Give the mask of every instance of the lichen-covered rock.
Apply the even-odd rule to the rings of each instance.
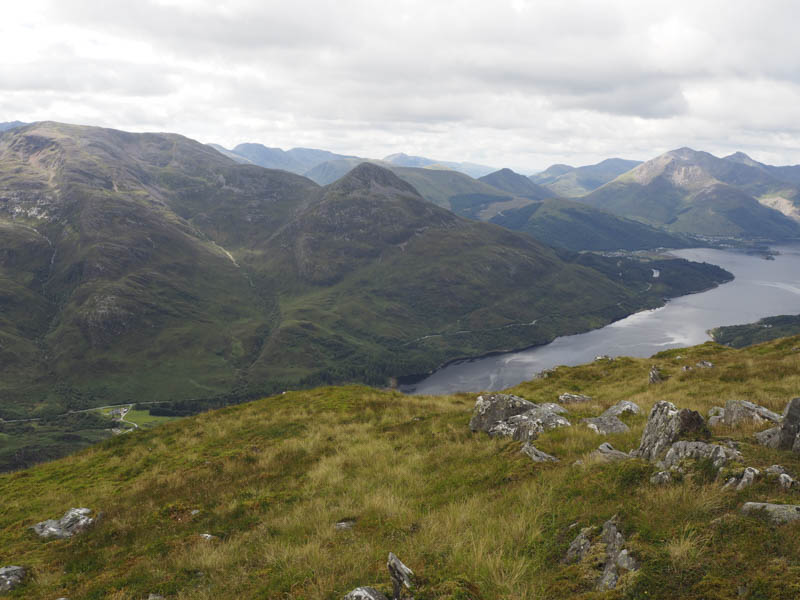
[[[531,444],[532,443],[526,442],[520,451],[535,462],[557,462],[559,459],[540,450]]]
[[[347,594],[344,598],[344,600],[388,600],[385,595],[371,587],[358,587]]]
[[[631,459],[630,455],[621,451],[614,449],[612,445],[606,442],[600,445],[597,450],[594,450],[590,455],[591,458],[604,462],[613,462]]]
[[[696,363],[696,367],[705,369],[712,368],[714,367],[713,363],[709,361],[703,360],[700,361]]]
[[[623,400],[603,412],[601,416],[611,416],[618,417],[626,413],[637,414],[641,414],[641,408],[636,403],[627,400]]]
[[[771,423],[778,424],[781,420],[781,416],[766,408],[751,402],[740,400],[729,400],[726,404],[724,411],[723,420],[726,426],[733,427],[748,423],[762,424],[763,423]]]
[[[709,459],[717,470],[727,465],[730,461],[741,460],[742,454],[736,450],[719,445],[696,441],[678,441],[673,443],[664,458],[663,461],[664,466],[668,469],[678,465],[682,461],[688,459],[698,460],[705,459]]]
[[[511,437],[517,441],[528,442],[537,439],[540,434],[558,428],[571,426],[570,422],[563,416],[539,408],[535,408],[525,413],[511,417],[505,421],[496,424],[488,431],[491,436],[503,435]]]
[[[779,524],[783,524],[798,520],[800,520],[800,506],[796,505],[777,504],[754,502],[746,502],[741,509],[742,513],[750,515],[758,514],[763,511],[773,523]]]
[[[781,435],[781,426],[777,426],[762,431],[755,434],[756,441],[761,445],[771,448],[777,449],[780,443]]]
[[[747,467],[745,470],[736,487],[736,491],[740,491],[752,485],[760,474],[759,470],[752,467]]]
[[[787,473],[786,469],[780,465],[772,465],[764,470],[767,475],[774,475],[776,476]]]
[[[787,473],[783,473],[778,476],[778,482],[781,487],[785,489],[790,489],[796,485],[796,481]]]
[[[648,379],[649,377],[649,384],[660,384],[663,380],[660,369],[655,365],[650,368]]]
[[[592,401],[592,397],[584,395],[571,393],[562,393],[558,398],[562,403],[566,404],[588,402]]]
[[[6,567],[0,567],[0,593],[8,592],[13,590],[23,582],[26,573],[24,568],[17,566],[8,566]]]
[[[566,414],[569,412],[566,408],[556,403],[552,403],[548,402],[546,403],[536,404],[537,408],[544,411],[556,414]]]
[[[796,453],[800,453],[800,398],[794,398],[787,405],[784,411],[782,420],[779,425],[755,434],[755,437],[759,444],[775,449],[786,450],[791,450]]]
[[[649,461],[656,461],[670,448],[673,443],[682,437],[692,434],[708,434],[703,417],[696,411],[685,409],[678,410],[671,402],[661,401],[654,405],[649,415],[641,440],[639,448],[631,454]]]
[[[536,405],[518,396],[507,394],[478,395],[469,427],[473,432],[480,431],[488,432],[496,423],[506,420],[510,417],[523,413],[536,407]]]
[[[586,424],[589,429],[600,435],[607,435],[615,433],[623,433],[629,431],[629,427],[616,416],[601,416],[599,417],[588,418],[582,419],[582,422]]]
[[[88,508],[71,508],[66,512],[64,516],[57,520],[52,519],[38,523],[31,528],[41,537],[46,539],[53,538],[61,539],[68,538],[84,531],[95,522],[94,518],[89,517],[92,511]]]
[[[650,479],[650,483],[657,485],[666,485],[672,482],[672,474],[668,471],[660,471],[652,475]]]
[[[588,553],[591,547],[591,535],[595,532],[596,527],[585,527],[581,531],[571,543],[562,561],[564,564],[570,564],[582,561]]]
[[[412,570],[399,560],[391,551],[388,556],[387,566],[393,586],[393,600],[400,600],[403,587],[410,589],[413,587],[412,579],[414,575]]]

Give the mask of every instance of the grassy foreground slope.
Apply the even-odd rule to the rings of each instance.
[[[579,417],[593,415],[621,400],[634,400],[646,411],[659,399],[703,412],[731,398],[751,400],[779,412],[800,387],[800,337],[740,350],[710,344],[665,352],[650,359],[623,358],[556,370],[550,377],[522,384],[512,391],[534,401],[552,401],[565,390],[590,394],[594,402],[569,406],[573,426],[543,434],[536,446],[561,458],[559,464],[534,464],[519,452],[520,443],[469,433],[468,424],[475,396],[412,397],[356,386],[293,392],[167,424],[157,429],[124,435],[59,461],[0,477],[0,563],[27,566],[32,576],[11,598],[140,599],[157,592],[171,599],[339,598],[358,585],[373,585],[387,593],[386,554],[393,550],[417,574],[416,598],[531,598],[794,599],[800,592],[800,522],[779,527],[737,512],[744,501],[800,502],[800,495],[763,480],[741,492],[723,491],[719,483],[701,476],[662,488],[648,483],[654,467],[644,462],[596,463],[587,454],[605,440],[625,451],[637,446],[646,416],[626,417],[631,432],[602,437],[579,424]],[[629,548],[643,568],[625,577],[615,591],[594,592],[589,566],[561,564],[560,560],[581,526],[598,525],[617,513]],[[72,506],[87,506],[105,513],[101,521],[80,538],[42,543],[28,529],[34,522],[61,515]],[[753,445],[750,430],[714,429],[715,438],[737,440],[747,464],[761,468],[777,463],[800,473],[800,456]],[[646,384],[650,365],[658,364],[668,379],[658,387]],[[714,362],[714,368],[680,371],[702,359]],[[333,525],[344,518],[356,521],[352,530],[336,530]],[[219,539],[204,540],[200,533],[211,533]]]

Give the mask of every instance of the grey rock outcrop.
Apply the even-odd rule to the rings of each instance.
[[[593,527],[584,528],[571,543],[563,560],[564,563],[573,563],[580,562],[588,558],[592,549],[596,544],[600,544],[603,551],[602,571],[596,581],[595,586],[596,590],[609,590],[615,588],[619,580],[620,570],[629,571],[638,570],[639,566],[637,562],[625,547],[625,540],[619,529],[617,516],[603,523],[602,531],[597,539],[593,539],[597,528]]]
[[[89,516],[92,511],[88,508],[71,508],[66,512],[64,516],[57,520],[51,519],[38,523],[31,528],[41,537],[47,539],[52,538],[63,539],[71,537],[84,531],[94,523],[95,519]]]
[[[699,361],[695,364],[697,368],[705,369],[712,368],[715,366],[712,362],[704,360]]]
[[[403,587],[410,589],[414,586],[412,580],[414,573],[391,552],[388,557],[387,566],[393,586],[393,600],[397,600],[401,599]]]
[[[590,453],[591,458],[604,462],[614,462],[631,459],[630,455],[621,451],[614,449],[612,445],[606,442],[602,444],[595,450]]]
[[[752,467],[747,467],[744,472],[736,487],[736,491],[740,491],[752,485],[760,474],[759,470]]]
[[[778,475],[778,482],[781,487],[788,490],[796,486],[796,480],[789,475],[785,473]]]
[[[557,462],[559,459],[540,450],[528,442],[522,447],[521,452],[530,458],[535,462]]]
[[[776,475],[776,476],[787,473],[786,469],[780,465],[772,465],[764,470],[767,475]]]
[[[753,423],[757,424],[768,423],[778,424],[781,420],[781,416],[766,408],[748,401],[738,400],[729,400],[726,404],[723,414],[723,423],[731,428],[746,423]]]
[[[588,418],[582,419],[582,422],[586,424],[589,429],[600,435],[606,435],[614,433],[623,433],[629,431],[629,427],[616,416],[600,416],[598,417]]]
[[[344,600],[388,600],[385,595],[371,587],[358,587],[347,594],[344,598]]]
[[[761,444],[775,449],[786,450],[791,450],[796,453],[800,453],[800,398],[794,398],[787,405],[784,411],[782,420],[780,424],[772,428],[760,432],[755,435],[757,441]]]
[[[655,365],[653,365],[650,370],[648,376],[649,384],[658,384],[662,382],[663,378],[660,369]]]
[[[666,485],[672,482],[672,474],[668,471],[664,470],[656,473],[650,478],[650,483],[656,485]]]
[[[741,509],[742,513],[750,515],[757,514],[763,511],[774,524],[783,524],[798,520],[800,520],[800,505],[791,505],[751,502],[746,502]]]
[[[537,406],[525,413],[513,416],[492,426],[488,432],[491,437],[500,436],[512,437],[516,441],[528,442],[537,439],[541,433],[562,427],[568,427],[572,425],[565,417]]]
[[[636,403],[627,400],[623,400],[603,412],[601,416],[611,416],[618,417],[626,413],[637,414],[641,414],[641,408]]]
[[[478,395],[469,427],[473,432],[480,431],[488,432],[496,423],[506,420],[510,417],[523,413],[536,407],[536,405],[518,396],[505,394]]]
[[[592,401],[593,397],[580,394],[570,393],[563,393],[558,397],[561,402],[565,404],[576,403],[588,402]]]
[[[709,427],[715,427],[720,424],[722,424],[724,420],[725,409],[723,407],[715,406],[710,409],[708,416],[708,420],[707,422]]]
[[[26,573],[24,568],[17,566],[8,566],[6,567],[0,567],[0,593],[12,591],[22,583],[25,577]]]
[[[661,401],[654,405],[649,415],[641,440],[639,448],[633,451],[632,455],[650,461],[656,461],[681,437],[691,434],[703,434],[707,433],[705,422],[702,416],[695,411],[687,409],[678,410],[671,402]]]
[[[688,459],[698,460],[705,459],[709,459],[717,470],[727,465],[730,461],[741,460],[742,456],[738,451],[721,445],[695,441],[678,441],[673,443],[663,459],[664,466],[668,469],[676,466],[682,461]]]

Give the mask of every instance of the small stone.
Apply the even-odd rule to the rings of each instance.
[[[334,524],[335,530],[348,530],[354,527],[356,523],[355,519],[344,519]]]
[[[166,600],[165,597],[159,594],[150,593],[148,596],[148,600]]]
[[[600,435],[607,435],[615,433],[623,433],[629,431],[629,427],[616,416],[602,416],[598,417],[581,419],[586,424],[589,429]]]
[[[358,587],[347,594],[344,598],[344,600],[388,600],[385,595],[371,587]]]
[[[744,472],[736,488],[737,491],[740,491],[752,485],[760,474],[759,470],[752,467],[747,467]]]
[[[196,516],[196,515],[200,514],[201,511],[197,509],[194,509],[190,511],[190,515],[192,516]]]
[[[209,541],[218,539],[218,537],[214,535],[207,533],[202,533],[198,536],[205,540]]]
[[[388,557],[387,566],[393,586],[393,600],[400,600],[403,587],[410,589],[413,587],[412,578],[415,574],[391,552]]]
[[[666,485],[672,482],[672,474],[668,471],[660,471],[652,475],[650,479],[650,483],[656,485]]]
[[[699,368],[707,369],[709,368],[713,368],[714,366],[712,362],[704,360],[702,360],[695,364]]]
[[[567,404],[589,402],[593,400],[593,398],[589,396],[579,394],[569,393],[562,393],[558,398],[562,403]]]
[[[785,489],[791,489],[795,485],[795,481],[789,474],[783,473],[778,476],[778,481],[780,486]]]
[[[692,366],[684,365],[681,369],[682,372],[687,372],[693,370],[693,368]]]
[[[590,537],[596,528],[592,527],[587,527],[582,529],[578,535],[574,538],[561,562],[568,564],[577,563],[584,559],[591,547],[591,541]]]
[[[649,384],[660,384],[663,380],[660,369],[657,366],[653,365],[649,372]]]
[[[780,465],[772,465],[765,469],[765,473],[769,475],[779,475],[787,473],[786,469]]]
[[[591,458],[604,462],[613,462],[631,459],[630,455],[618,450],[614,449],[612,445],[606,442],[600,445],[597,450],[594,450],[590,455]]]
[[[636,403],[627,400],[623,400],[603,412],[601,416],[610,416],[619,417],[626,413],[637,414],[641,414],[641,409]]]
[[[71,508],[66,512],[64,516],[57,520],[48,520],[38,523],[31,528],[41,537],[46,539],[53,538],[63,539],[71,537],[84,531],[94,523],[95,519],[88,516],[92,511],[88,508]]]
[[[534,462],[557,462],[559,459],[540,450],[528,442],[522,447],[521,452],[530,458]]]
[[[24,567],[14,566],[8,566],[6,567],[0,567],[0,592],[5,592],[12,591],[22,583],[26,574]]]
[[[623,549],[619,554],[617,558],[617,566],[627,570],[632,571],[638,570],[639,566],[638,562],[632,556],[627,549]]]
[[[741,511],[745,514],[757,514],[762,511],[766,514],[773,523],[780,524],[784,524],[793,521],[800,520],[800,506],[794,505],[777,504],[753,502],[748,502],[743,505]]]

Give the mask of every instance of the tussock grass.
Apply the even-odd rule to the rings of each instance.
[[[51,599],[57,597],[134,600],[155,592],[177,599],[290,598],[337,598],[360,584],[389,592],[385,556],[392,550],[417,573],[416,598],[737,598],[741,588],[752,598],[795,598],[800,591],[800,531],[796,524],[777,528],[762,520],[738,515],[740,503],[750,500],[800,503],[798,495],[765,480],[742,492],[722,491],[718,482],[687,476],[682,483],[659,488],[648,483],[654,468],[645,462],[599,463],[586,458],[604,440],[625,452],[637,446],[650,406],[662,399],[703,412],[732,398],[750,399],[778,411],[800,388],[800,354],[790,351],[799,340],[736,351],[710,344],[664,353],[647,360],[621,359],[559,369],[551,377],[523,384],[511,390],[533,401],[553,401],[565,390],[593,395],[593,402],[570,406],[572,427],[546,433],[535,444],[562,459],[556,464],[534,464],[519,452],[519,443],[470,433],[467,426],[475,396],[412,397],[356,386],[293,392],[128,434],[59,461],[0,476],[0,564],[23,564],[33,575],[16,597]],[[565,550],[582,526],[598,525],[617,513],[629,547],[642,564],[642,570],[625,577],[618,590],[602,594],[591,590],[596,573],[589,565],[561,565]],[[60,515],[71,506],[88,506],[104,512],[101,522],[80,538],[42,543],[27,528],[39,520]],[[777,462],[800,475],[799,457],[754,445],[751,428],[716,428],[714,436],[738,441],[748,464],[762,468]],[[631,432],[601,437],[578,422],[624,399],[636,401],[646,414],[625,417]],[[646,373],[656,363],[668,377],[662,385],[648,386]],[[716,363],[713,369],[682,372],[680,367],[704,359]],[[338,530],[333,525],[344,518],[356,520],[353,529]],[[748,374],[745,380],[730,375],[741,370]],[[201,532],[218,538],[204,541]]]

